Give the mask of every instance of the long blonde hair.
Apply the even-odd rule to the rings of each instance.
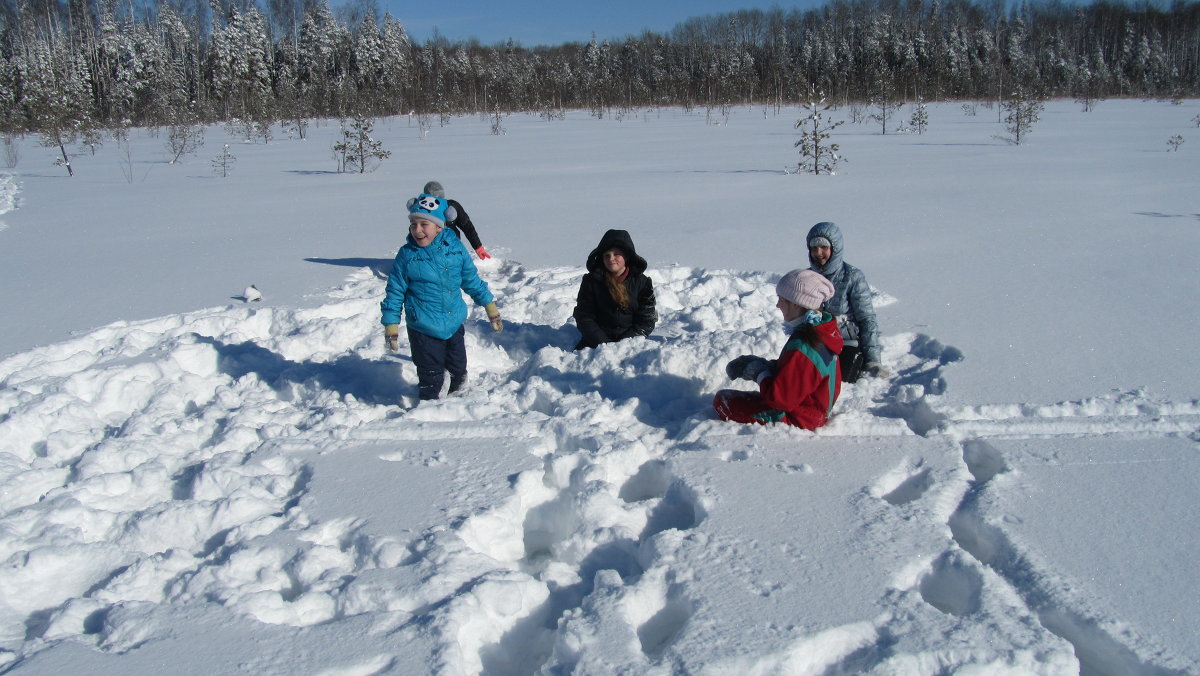
[[[605,282],[611,297],[623,310],[629,310],[629,302],[628,291],[623,278],[630,274],[627,267],[625,273],[619,276],[606,271],[605,276]]]

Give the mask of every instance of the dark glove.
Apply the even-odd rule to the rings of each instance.
[[[757,356],[751,355],[742,355],[729,362],[726,367],[726,373],[732,379],[744,379],[757,382],[760,375],[770,369],[770,364],[767,360]]]
[[[742,374],[742,378],[753,382],[758,383],[764,374],[769,374],[771,369],[770,364],[767,359],[756,358],[756,360],[748,362],[744,368]]]
[[[740,378],[746,363],[756,358],[754,355],[742,355],[728,362],[725,368],[727,376],[732,380]]]

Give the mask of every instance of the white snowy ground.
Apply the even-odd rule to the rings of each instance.
[[[795,110],[736,109],[728,119],[660,110],[619,121],[571,114],[564,123],[513,115],[499,138],[479,119],[457,119],[422,140],[404,118],[382,122],[376,134],[394,155],[371,175],[333,174],[332,127],[313,128],[310,140],[237,145],[233,176],[213,179],[207,165],[228,136],[214,127],[200,156],[168,166],[159,139],[136,133],[127,154],[113,142],[77,158],[71,179],[29,138],[17,166],[0,175],[0,435],[0,673],[361,674],[394,673],[1199,674],[1199,426],[1196,294],[1200,240],[1200,163],[1187,144],[1170,154],[1166,140],[1177,133],[1200,144],[1191,122],[1200,103],[1109,101],[1087,114],[1070,102],[1052,102],[1026,145],[1003,145],[994,108],[969,118],[957,103],[934,107],[929,132],[918,137],[847,124],[837,138],[850,161],[836,177],[792,176]],[[803,232],[820,219],[843,225],[850,260],[875,286],[891,379],[846,385],[831,424],[819,432],[718,423],[708,406],[729,357],[780,349],[772,282],[804,261]],[[378,323],[383,271],[404,235],[403,202],[434,177],[466,204],[495,260],[480,264],[508,324],[493,335],[476,309],[467,326],[472,385],[466,394],[411,408],[416,386],[411,361],[384,356]],[[584,258],[607,227],[629,228],[655,279],[662,319],[654,336],[575,354],[570,313]],[[254,281],[264,302],[242,303],[240,290]]]

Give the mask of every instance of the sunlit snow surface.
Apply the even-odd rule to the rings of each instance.
[[[401,159],[365,177],[305,173],[298,146],[320,162],[324,140],[238,147],[240,185],[155,164],[140,183],[122,184],[115,169],[89,183],[54,175],[27,139],[21,165],[0,178],[0,235],[7,314],[39,336],[0,363],[0,667],[10,673],[342,674],[427,673],[1200,674],[1197,473],[1197,361],[1160,354],[1187,341],[1162,327],[1192,325],[1200,203],[1179,186],[1200,184],[1200,162],[1166,150],[1165,139],[1196,112],[1197,103],[1105,102],[1091,114],[1059,101],[1023,147],[1000,145],[991,128],[946,103],[926,135],[882,136],[859,126],[841,145],[853,161],[836,177],[789,176],[754,153],[709,154],[704,141],[736,131],[789,159],[790,121],[754,108],[713,124],[702,112],[622,121],[512,119],[502,139],[468,118],[420,142],[397,120],[384,137],[413,158],[475,152],[479,174],[421,173]],[[816,432],[722,424],[709,409],[726,361],[739,353],[776,354],[783,340],[772,289],[808,224],[835,219],[875,289],[891,379],[846,385],[830,425]],[[403,334],[400,357],[385,356],[377,317],[384,275],[402,230],[390,225],[375,248],[295,251],[311,229],[337,230],[329,241],[367,241],[349,225],[428,178],[471,186],[505,157],[515,169],[462,196],[495,258],[478,266],[500,301],[506,330],[493,335],[477,307],[467,325],[471,380],[466,393],[415,407],[415,376]],[[606,227],[627,227],[650,264],[662,318],[652,337],[573,353],[577,333],[569,321],[584,257]],[[939,201],[921,187],[923,175],[969,173],[980,146],[1001,162],[1020,156],[1033,193],[1054,180],[1079,215],[1060,219],[1050,198],[1011,198],[1004,213],[965,207],[997,200],[969,178]],[[156,181],[159,194],[227,190],[204,211],[178,211],[219,231],[172,235],[121,196]],[[121,257],[46,267],[42,289],[16,278],[38,241],[62,246],[99,229],[124,241]],[[583,190],[524,190],[564,162],[543,128],[588,146],[564,172],[586,166],[611,212],[581,202]],[[317,180],[352,212],[339,222],[309,222],[258,194]],[[47,194],[68,202],[80,189],[93,220],[38,229]],[[58,336],[53,327],[91,294],[104,325]],[[1140,150],[1104,136],[1141,114],[1151,121]],[[1121,152],[1150,175],[1111,196]],[[913,166],[876,185],[894,146],[903,146]],[[210,283],[224,294],[155,315],[164,297],[196,298]],[[868,219],[842,201],[891,195]],[[279,146],[293,154],[278,172],[253,158]],[[153,257],[181,268],[179,278],[146,278]],[[1151,353],[1140,365],[1114,358],[1127,344]],[[621,154],[629,134],[646,135],[644,154]],[[253,281],[267,298],[251,305],[235,297]],[[1118,246],[1126,227],[1153,255]],[[186,271],[199,260],[220,271],[216,281]],[[564,227],[575,231],[570,257],[557,251]],[[523,132],[540,152],[516,162]],[[999,340],[1012,343],[1012,354],[979,356]],[[1047,212],[1038,238],[1024,209]],[[1106,171],[1065,174],[1059,160]],[[653,218],[628,219],[622,196]],[[225,232],[226,210],[251,215]],[[1109,330],[1067,340],[1093,321]],[[1027,379],[1038,396],[1009,396]],[[989,276],[995,256],[1012,275]],[[1095,138],[1071,137],[1088,124]],[[886,227],[887,213],[909,227]],[[727,250],[712,251],[712,230]]]

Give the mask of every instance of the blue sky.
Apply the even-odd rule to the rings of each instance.
[[[795,7],[805,9],[824,4],[823,0],[801,0],[797,2],[780,2],[745,0],[604,0],[596,2],[529,0],[444,0],[440,2],[418,2],[411,0],[379,0],[381,11],[392,13],[403,25],[411,37],[420,42],[430,37],[435,29],[452,41],[467,40],[474,37],[487,46],[511,38],[527,47],[543,44],[555,45],[570,41],[586,42],[595,34],[598,39],[610,39],[639,34],[645,29],[664,33],[688,18],[755,8],[766,10],[776,5],[786,10]]]

